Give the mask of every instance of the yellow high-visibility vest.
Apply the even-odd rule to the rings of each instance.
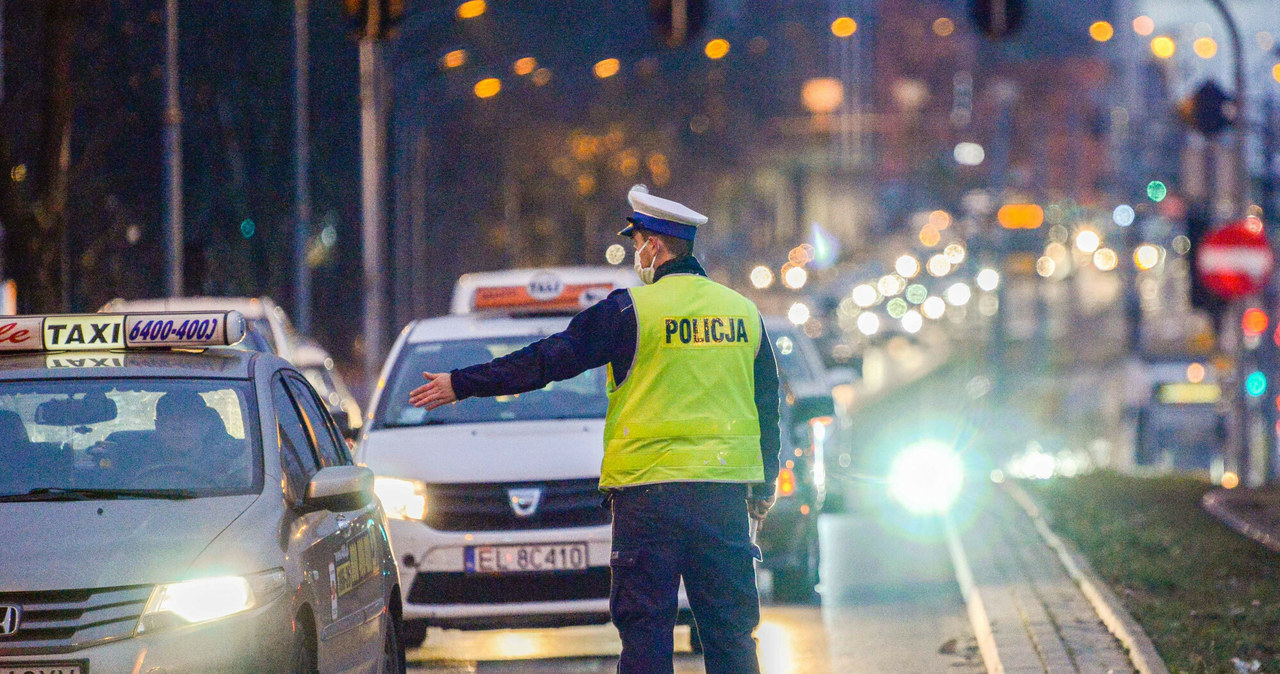
[[[677,481],[705,481],[746,483],[763,482],[759,421],[754,399],[754,360],[761,341],[761,322],[754,303],[732,290],[699,275],[675,274],[662,277],[655,284],[630,289],[638,327],[634,361],[623,382],[618,383],[609,367],[609,403],[604,434],[605,447],[600,486],[604,488]]]

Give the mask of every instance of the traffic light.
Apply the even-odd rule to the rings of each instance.
[[[1247,394],[1252,397],[1259,397],[1265,394],[1267,389],[1268,384],[1266,375],[1261,370],[1255,370],[1246,377],[1244,383],[1244,387]]]
[[[1194,94],[1180,102],[1178,106],[1178,114],[1182,121],[1205,136],[1210,138],[1225,130],[1234,123],[1236,116],[1236,108],[1232,98],[1228,95],[1212,80],[1208,80],[1197,89]]]
[[[706,18],[706,0],[649,0],[649,18],[654,31],[664,45],[670,47],[678,47],[684,44],[701,30]]]
[[[976,26],[980,32],[990,39],[1002,39],[1014,33],[1022,23],[1024,15],[1024,0],[971,0],[971,15]]]
[[[1193,306],[1210,314],[1216,328],[1225,309],[1225,302],[1214,293],[1203,283],[1198,261],[1198,254],[1204,238],[1211,232],[1212,224],[1207,207],[1200,204],[1187,208],[1186,232],[1191,244],[1188,254],[1190,281],[1190,301]]]

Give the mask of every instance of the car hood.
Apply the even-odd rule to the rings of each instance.
[[[468,424],[373,430],[367,434],[359,449],[359,460],[378,474],[421,480],[430,483],[500,482],[569,479],[599,476],[603,454],[603,419],[585,419]]]
[[[201,552],[259,496],[258,494],[202,498],[179,501],[144,499],[0,503],[0,515],[8,532],[0,543],[0,589],[43,590],[107,587],[157,583],[179,579]]]

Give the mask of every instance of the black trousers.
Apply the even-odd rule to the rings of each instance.
[[[620,632],[623,648],[618,668],[619,674],[653,674],[673,671],[673,633],[677,617],[679,582],[682,576],[703,646],[707,674],[757,674],[759,670],[753,633],[759,622],[759,607],[748,529],[745,485],[698,482],[657,484],[616,490],[612,499],[613,521],[610,608],[613,622]]]

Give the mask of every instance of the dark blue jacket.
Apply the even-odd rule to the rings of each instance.
[[[616,381],[622,381],[631,367],[636,348],[637,325],[630,294],[624,289],[614,291],[603,300],[577,314],[566,329],[493,361],[451,371],[453,390],[459,400],[475,396],[511,395],[539,389],[551,382],[569,379],[590,369],[611,364]],[[760,444],[766,483],[752,487],[753,496],[771,496],[779,467],[779,379],[770,339],[761,324],[761,345],[754,360],[755,400],[761,431]],[[655,270],[655,280],[672,273],[692,273],[705,276],[705,272],[694,257],[686,256],[664,263]]]

